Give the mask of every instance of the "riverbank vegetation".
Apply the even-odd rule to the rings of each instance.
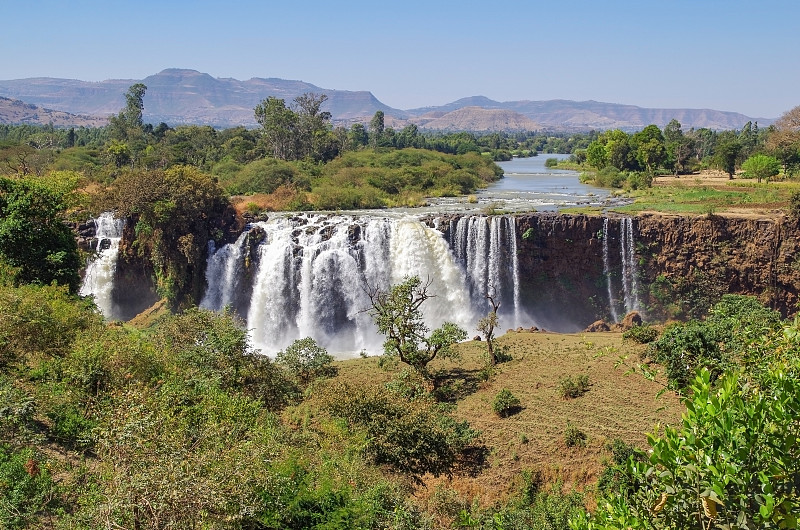
[[[144,328],[103,322],[90,300],[79,299],[65,286],[2,282],[0,296],[0,524],[5,528],[189,527],[226,528],[545,528],[653,528],[791,528],[800,507],[797,443],[792,442],[800,425],[800,323],[786,320],[748,297],[726,296],[702,319],[655,329],[647,341],[626,340],[618,333],[564,335],[511,330],[493,340],[504,353],[503,363],[490,365],[482,341],[461,342],[448,357],[429,362],[423,375],[376,356],[336,362],[309,338],[296,342],[273,361],[248,347],[245,331],[233,315],[190,308],[178,315],[166,315]],[[565,381],[581,381],[582,392],[565,397]],[[500,396],[514,406],[496,413]]]

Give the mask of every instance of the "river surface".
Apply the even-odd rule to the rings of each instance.
[[[542,154],[536,157],[524,158],[515,158],[510,161],[497,163],[504,171],[504,177],[478,192],[471,197],[432,198],[428,206],[412,210],[401,210],[405,213],[479,213],[491,210],[513,213],[536,211],[557,211],[562,208],[580,206],[612,207],[626,204],[628,200],[611,196],[610,190],[587,185],[580,182],[578,172],[572,170],[554,169],[544,166],[547,158],[567,159],[569,154]]]

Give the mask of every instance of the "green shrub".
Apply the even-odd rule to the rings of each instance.
[[[14,385],[13,381],[0,374],[0,443],[23,441],[30,438],[33,434],[33,423],[36,406],[35,400],[30,395]]]
[[[8,446],[0,444],[0,527],[9,530],[42,527],[37,523],[37,518],[55,509],[55,493],[56,487],[43,461],[30,449],[13,450]]]
[[[286,370],[290,375],[298,380],[301,384],[306,385],[315,379],[335,376],[337,371],[333,364],[334,358],[312,338],[306,337],[295,341],[283,351],[278,352],[275,362]]]
[[[559,381],[559,387],[558,387],[560,396],[565,399],[577,398],[585,394],[588,390],[590,386],[588,375],[582,374],[575,380],[570,376],[564,378]]]
[[[96,427],[97,422],[87,417],[86,414],[77,407],[73,405],[66,405],[50,411],[46,414],[52,423],[50,431],[50,436],[57,441],[76,449],[88,449],[93,443],[93,439],[92,430]]]
[[[587,439],[587,435],[582,431],[578,428],[570,424],[568,424],[564,432],[564,442],[567,447],[583,447],[585,444]]]
[[[623,332],[623,338],[632,340],[640,344],[647,344],[652,342],[657,339],[659,334],[658,330],[647,324],[635,326]]]
[[[558,163],[558,159],[553,157],[554,158],[547,158],[545,161],[545,167],[552,168],[557,167]]]
[[[684,389],[693,378],[697,368],[705,367],[710,371],[713,382],[725,369],[739,363],[758,362],[758,359],[750,359],[750,345],[767,331],[777,329],[782,319],[778,312],[764,307],[753,297],[737,295],[724,295],[720,301],[712,307],[705,321],[692,320],[684,324],[677,324],[667,327],[658,339],[650,343],[646,354],[652,359],[665,367],[666,373],[672,387],[678,389]]]
[[[647,188],[652,187],[653,177],[652,175],[646,172],[630,172],[627,177],[626,182],[628,188],[635,190],[639,190]]]
[[[492,404],[492,408],[495,413],[496,414],[501,417],[507,417],[521,411],[521,401],[507,389],[504,388],[495,395]]]
[[[363,435],[366,441],[363,449],[369,460],[378,465],[386,465],[417,480],[426,473],[450,475],[463,453],[478,435],[466,421],[458,421],[450,415],[446,406],[435,402],[432,397],[421,397],[412,401],[385,388],[356,387],[347,383],[339,382],[316,391],[311,397],[320,401],[321,407],[333,416],[344,419],[350,429]]]

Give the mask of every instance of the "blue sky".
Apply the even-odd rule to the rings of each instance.
[[[710,108],[740,112],[752,117],[774,118],[800,103],[800,0],[679,0],[423,1],[236,1],[0,0],[0,79],[59,77],[95,81],[113,78],[140,79],[170,67],[195,69],[220,78],[274,77],[303,80],[328,89],[369,90],[381,101],[397,109],[444,104],[462,97],[482,95],[499,101],[561,99],[604,101],[650,107]]]

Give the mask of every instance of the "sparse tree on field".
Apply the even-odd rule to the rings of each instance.
[[[335,375],[336,369],[332,364],[334,359],[325,348],[319,346],[313,338],[307,337],[302,339],[295,340],[291,345],[277,354],[275,362],[284,368],[304,386],[316,379]]]
[[[430,280],[423,284],[418,276],[411,276],[386,291],[371,287],[367,292],[371,305],[370,312],[381,334],[385,335],[384,350],[386,356],[396,358],[413,368],[424,377],[430,378],[426,366],[436,358],[453,358],[457,355],[451,345],[466,339],[466,332],[454,323],[446,322],[429,334],[429,329],[424,322],[421,305],[433,295],[428,292]]]
[[[488,315],[480,320],[477,326],[478,331],[484,335],[487,346],[487,351],[490,363],[493,366],[497,364],[497,358],[495,353],[493,344],[494,330],[499,323],[497,312],[501,304],[495,300],[494,293],[487,293],[485,297],[491,306],[491,310]]]
[[[742,165],[742,169],[747,177],[755,177],[759,183],[763,180],[769,181],[770,178],[779,174],[780,170],[780,162],[774,157],[762,154],[758,154],[747,159]]]

